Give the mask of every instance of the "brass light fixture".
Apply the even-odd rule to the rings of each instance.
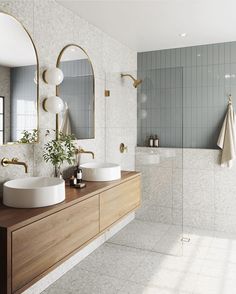
[[[142,82],[142,80],[140,79],[136,79],[130,74],[125,74],[121,73],[121,78],[128,76],[129,77],[133,80],[133,84],[134,88],[137,88]]]

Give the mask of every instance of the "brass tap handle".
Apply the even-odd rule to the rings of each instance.
[[[12,158],[12,163],[16,163],[20,160],[18,158]]]

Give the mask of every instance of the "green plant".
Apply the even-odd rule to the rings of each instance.
[[[74,163],[75,159],[75,155],[76,147],[73,141],[76,139],[74,135],[66,135],[61,132],[60,132],[58,136],[58,140],[54,139],[48,142],[44,145],[43,156],[45,162],[50,162],[56,169],[56,167],[60,168],[61,165],[65,162],[66,162],[70,165]],[[46,136],[50,134],[49,130],[48,132],[47,130],[46,135]]]
[[[24,130],[22,133],[23,134],[22,138],[17,142],[22,143],[33,143],[37,142],[38,136],[38,130],[36,129],[34,129],[31,131]]]

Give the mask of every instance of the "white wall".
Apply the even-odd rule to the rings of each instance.
[[[136,141],[136,90],[131,87],[131,83],[122,83],[119,74],[122,71],[136,71],[137,55],[134,51],[121,44],[72,12],[62,7],[53,0],[12,0],[12,1],[0,1],[0,10],[11,14],[17,18],[24,25],[31,35],[34,41],[38,52],[41,72],[46,68],[51,66],[55,66],[58,55],[64,46],[71,43],[76,43],[85,49],[90,57],[95,71],[95,139],[78,141],[78,145],[86,149],[94,151],[97,160],[105,160],[106,158],[110,161],[121,163],[123,169],[134,169],[134,158]],[[29,165],[29,175],[51,175],[52,169],[50,165],[43,162],[42,155],[42,149],[45,138],[44,139],[45,130],[49,128],[55,128],[55,117],[50,114],[43,111],[41,106],[44,98],[55,94],[55,87],[47,85],[40,79],[39,91],[40,99],[39,121],[40,135],[40,143],[35,145],[1,146],[0,151],[1,157],[17,157],[21,160],[26,161]],[[19,166],[11,166],[4,168],[0,166],[0,183],[13,178],[25,176],[23,168]],[[135,115],[130,117],[127,125],[122,123],[126,117],[125,110],[128,102],[132,108],[132,111]],[[130,152],[121,156],[119,152],[119,144],[122,142],[128,143]],[[110,98],[104,98],[104,92],[107,83],[112,86]],[[110,115],[114,110],[116,107],[116,124]],[[90,160],[89,155],[82,155],[82,161],[86,161]],[[113,143],[106,146],[106,142]]]

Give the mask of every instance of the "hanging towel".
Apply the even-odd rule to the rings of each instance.
[[[221,166],[231,167],[234,159],[236,158],[236,135],[235,118],[235,114],[230,97],[229,99],[228,108],[223,124],[218,140],[217,145],[222,149],[221,162]]]
[[[60,130],[64,135],[70,135],[71,133],[71,126],[69,114],[69,109],[67,103],[66,104],[65,111],[62,115],[62,120]]]

